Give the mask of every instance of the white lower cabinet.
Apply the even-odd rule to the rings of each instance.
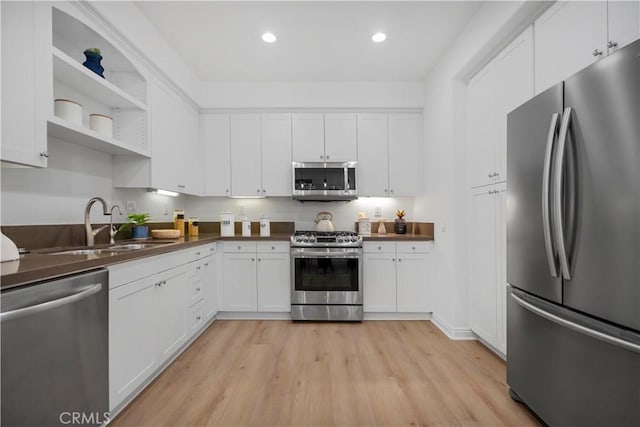
[[[469,288],[468,295],[469,319],[471,330],[484,341],[506,355],[506,298],[505,294],[506,290],[506,184],[473,189],[470,197],[469,238],[469,263],[468,280]]]
[[[365,312],[427,313],[431,311],[430,304],[430,264],[429,266],[432,242],[364,242],[363,271],[363,307]]]
[[[268,242],[258,242],[257,286],[258,306],[257,308],[259,312],[290,312],[291,308],[290,303],[290,256],[288,244],[272,244]]]
[[[186,345],[188,340],[204,326],[217,311],[215,260],[215,244],[188,249],[114,265],[109,267],[109,409],[113,410],[140,389],[159,368]]]
[[[224,246],[224,277],[222,310],[240,312],[290,312],[290,259],[288,242],[225,241]]]

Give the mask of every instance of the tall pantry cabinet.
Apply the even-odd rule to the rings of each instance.
[[[506,242],[506,145],[507,113],[533,96],[533,28],[529,27],[515,39],[470,80],[468,87],[468,132],[467,139],[469,188],[468,205],[468,251],[468,306],[470,326],[473,332],[499,352],[506,354],[506,340],[504,331],[506,324],[505,296],[506,276],[505,250]]]

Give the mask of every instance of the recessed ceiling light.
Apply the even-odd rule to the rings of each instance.
[[[262,35],[262,39],[263,41],[268,43],[272,43],[276,41],[276,37],[273,33],[267,32]]]
[[[386,38],[386,34],[381,32],[377,32],[372,36],[372,40],[377,43],[384,41]]]

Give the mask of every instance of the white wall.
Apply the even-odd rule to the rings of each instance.
[[[202,86],[202,91],[200,101],[201,107],[206,109],[229,108],[389,108],[422,108],[424,102],[422,82],[263,82],[220,83],[204,82]]]
[[[487,2],[481,8],[438,64],[425,79],[424,128],[425,158],[425,195],[416,199],[415,211],[417,216],[431,218],[435,224],[434,267],[434,316],[451,335],[463,336],[468,332],[466,274],[467,255],[466,205],[467,187],[466,170],[467,164],[466,141],[466,83],[476,70],[486,63],[520,31],[536,17],[549,4],[542,2]]]
[[[76,145],[50,138],[48,168],[2,168],[1,175],[1,211],[2,225],[61,224],[76,224],[84,222],[84,208],[90,197],[99,196],[110,202],[112,195],[112,155],[98,152]],[[94,206],[92,210],[92,221],[102,223],[109,221],[101,213],[101,207]]]

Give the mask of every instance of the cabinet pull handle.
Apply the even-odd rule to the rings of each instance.
[[[257,193],[259,194],[260,193],[260,189],[257,189]]]
[[[603,53],[603,51],[599,49],[594,49],[592,53],[592,54],[594,57],[598,57],[602,55]]]
[[[416,249],[415,246],[412,246],[412,250],[415,250]]]
[[[271,249],[274,250],[275,250],[275,246],[272,246]]]
[[[241,248],[240,244],[239,246],[238,244],[237,249],[240,250]]]
[[[199,287],[195,289],[197,290],[196,291],[198,292],[202,289]]]
[[[39,153],[40,157],[46,158],[50,157],[49,156],[48,152],[41,152]]]
[[[204,266],[207,267],[209,266],[209,263],[205,263]]]
[[[266,190],[264,189],[262,189],[263,196],[265,193],[266,195]]]
[[[328,155],[326,155],[326,159],[329,159],[331,157]]]
[[[202,320],[201,319],[201,316],[197,316],[196,319],[198,321]]]
[[[392,262],[395,262],[395,258],[392,258]]]
[[[614,48],[618,46],[618,43],[612,40],[610,40],[609,42],[608,40],[607,46],[609,49]]]
[[[398,262],[401,262],[403,260],[400,258],[398,258]]]
[[[178,184],[177,187],[181,189],[185,189],[186,187],[186,185],[182,184]]]
[[[389,191],[392,193],[394,193],[394,190],[392,189]]]
[[[258,258],[258,262],[261,262],[261,258]]]
[[[196,256],[200,256],[202,254],[200,252],[196,252],[195,254]]]
[[[384,191],[386,193],[388,193],[388,189],[385,188]]]
[[[202,268],[199,266],[197,266],[196,269],[198,271]]]
[[[325,157],[322,155],[320,155],[320,159],[323,159]]]
[[[378,246],[378,250],[381,250],[383,248],[380,246]]]
[[[251,261],[254,262],[255,262],[255,258],[251,258]]]

